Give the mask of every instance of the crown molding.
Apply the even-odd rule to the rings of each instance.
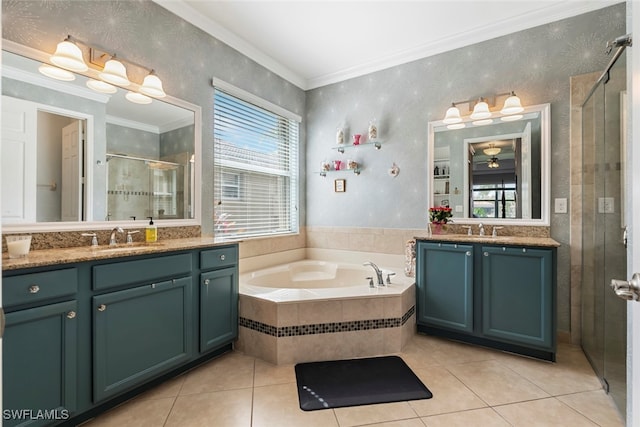
[[[153,0],[154,2],[223,42],[293,84],[304,90],[309,90],[361,76],[406,63],[513,33],[607,7],[625,1],[615,0],[569,1],[548,5],[541,1],[539,9],[504,20],[498,23],[478,27],[430,42],[417,47],[352,67],[307,79],[292,71],[286,66],[260,51],[254,46],[209,18],[203,16],[182,0]]]

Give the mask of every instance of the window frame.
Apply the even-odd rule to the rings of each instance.
[[[300,168],[300,129],[301,117],[252,94],[220,80],[213,78],[214,91],[213,115],[214,157],[214,180],[220,180],[219,184],[214,181],[214,236],[216,240],[232,241],[295,234],[299,234]],[[289,139],[284,143],[278,138],[278,152],[282,153],[283,146],[286,146],[282,169],[251,163],[239,156],[236,162],[226,154],[224,159],[216,158],[220,150],[224,150],[217,136],[216,98],[219,91],[228,97],[235,98],[275,117],[287,128],[284,133]],[[248,186],[255,177],[243,175],[265,174],[271,177],[284,177],[285,181],[284,186],[288,192],[280,196],[280,206],[286,206],[287,215],[277,217],[279,222],[284,222],[286,226],[284,230],[251,230],[242,232],[233,227],[217,227],[220,217],[224,216],[225,220],[233,221],[232,215],[219,208],[224,205],[224,201],[250,204],[248,190],[243,186]],[[222,174],[235,174],[238,178],[237,198],[223,196],[223,187]],[[273,215],[265,214],[264,219],[268,221]],[[231,230],[221,234],[220,229]]]

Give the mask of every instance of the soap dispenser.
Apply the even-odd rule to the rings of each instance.
[[[157,227],[154,223],[153,221],[153,217],[146,217],[151,220],[150,221],[145,231],[145,241],[148,243],[152,243],[157,242]]]

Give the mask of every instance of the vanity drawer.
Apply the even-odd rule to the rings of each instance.
[[[109,264],[99,265],[93,267],[93,289],[96,290],[135,284],[148,283],[192,274],[192,255],[188,253],[175,255],[161,256],[147,259],[117,262]]]
[[[227,247],[223,247],[210,250],[203,250],[200,254],[200,268],[203,270],[236,265],[238,261],[238,257],[237,246],[229,246]]]
[[[44,301],[46,300],[76,294],[78,286],[78,275],[76,267],[67,269],[57,270],[19,275],[15,276],[3,277],[2,281],[3,303],[6,307]]]

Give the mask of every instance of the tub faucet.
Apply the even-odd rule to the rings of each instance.
[[[372,262],[368,261],[363,263],[363,266],[370,266],[375,270],[378,282],[378,286],[385,286],[385,285],[382,272],[378,266]]]
[[[117,244],[116,237],[116,233],[124,233],[123,229],[120,227],[116,227],[112,229],[110,237],[109,246],[114,246]]]

